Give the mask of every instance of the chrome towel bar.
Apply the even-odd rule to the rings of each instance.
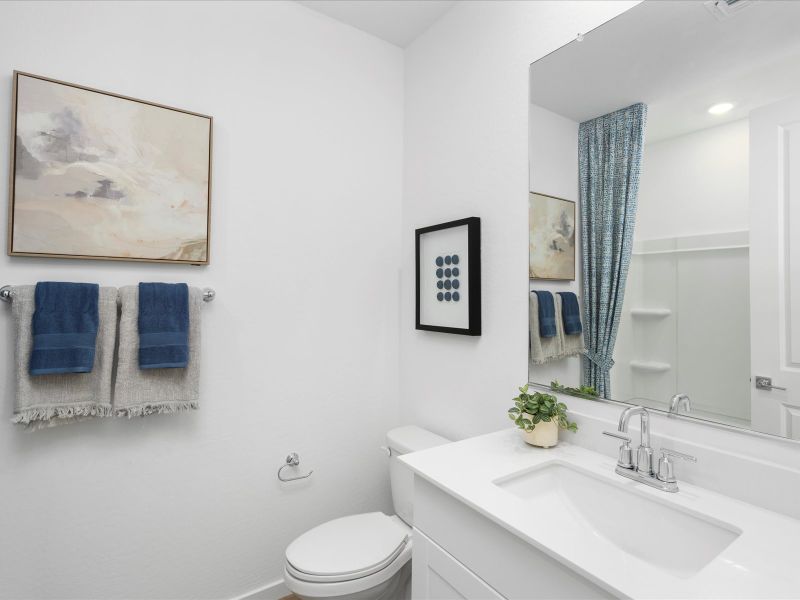
[[[0,287],[0,301],[6,302],[10,302],[12,299],[12,287],[9,285]],[[211,302],[215,299],[216,293],[214,289],[206,287],[202,291],[202,295],[203,301],[207,302]]]

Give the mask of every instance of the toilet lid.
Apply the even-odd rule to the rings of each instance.
[[[366,576],[383,568],[400,554],[410,535],[410,529],[396,517],[391,517],[379,512],[348,516],[330,521],[316,527],[301,535],[289,545],[286,551],[287,562],[295,570],[306,574],[339,580]]]

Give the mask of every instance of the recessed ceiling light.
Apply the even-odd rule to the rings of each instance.
[[[712,106],[708,109],[708,112],[713,115],[721,115],[726,113],[732,109],[734,105],[728,102],[722,102],[724,103],[719,103]]]

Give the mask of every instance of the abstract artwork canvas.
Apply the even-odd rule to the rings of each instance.
[[[20,72],[15,72],[8,252],[13,255],[208,264],[212,117]]]
[[[570,201],[542,194],[531,192],[529,198],[529,279],[575,280],[575,203]]]

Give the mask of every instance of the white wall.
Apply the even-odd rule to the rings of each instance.
[[[749,124],[747,118],[737,121],[652,143],[646,143],[644,148],[635,237],[636,241],[734,231],[749,230]]]
[[[216,287],[217,299],[205,307],[201,409],[195,413],[85,423],[27,434],[11,424],[12,402],[10,309],[0,306],[0,372],[5,400],[0,415],[0,598],[230,598],[281,578],[283,550],[291,539],[314,524],[349,513],[390,509],[386,457],[377,450],[387,429],[396,423],[399,235],[402,151],[403,67],[401,50],[290,2],[0,3],[0,115],[10,115],[11,70],[19,69],[210,114],[215,118],[211,265],[204,268],[0,257],[0,283],[30,283],[43,279],[96,281],[106,285],[134,284],[140,280],[183,281]],[[315,473],[306,483],[279,485],[275,471],[293,449]],[[8,118],[0,118],[0,180],[7,180]]]
[[[400,332],[401,413],[406,421],[417,422],[453,436],[463,437],[507,426],[506,410],[517,387],[527,381],[528,247],[528,64],[624,10],[636,2],[507,2],[473,1],[459,3],[406,49],[403,231],[402,316]],[[483,336],[474,338],[414,330],[414,272],[413,229],[466,216],[482,218]]]
[[[575,222],[576,226],[575,241],[576,252],[575,281],[530,280],[530,290],[548,290],[552,292],[571,291],[580,296],[581,279],[582,275],[580,255],[581,237],[581,219],[579,199],[578,148],[578,123],[530,103],[528,126],[530,143],[529,158],[530,191],[575,201]],[[529,363],[529,376],[531,380],[548,384],[555,379],[566,385],[577,385],[581,380],[581,359],[576,356],[540,365]]]
[[[406,50],[405,172],[404,176],[402,310],[400,341],[401,417],[459,439],[509,426],[506,412],[517,386],[526,380],[527,346],[527,240],[528,64],[627,8],[634,3],[594,2],[465,2],[457,5]],[[800,491],[800,471],[797,467],[798,446],[789,442],[739,434],[657,416],[653,420],[656,444],[664,441],[676,449],[697,452],[699,464],[680,467],[680,478],[800,517],[796,499]],[[472,338],[414,331],[414,276],[413,228],[470,215],[482,217],[483,336]],[[601,435],[602,429],[615,426],[621,406],[566,398],[567,403],[580,411],[581,431],[570,439],[615,457],[616,441]]]

